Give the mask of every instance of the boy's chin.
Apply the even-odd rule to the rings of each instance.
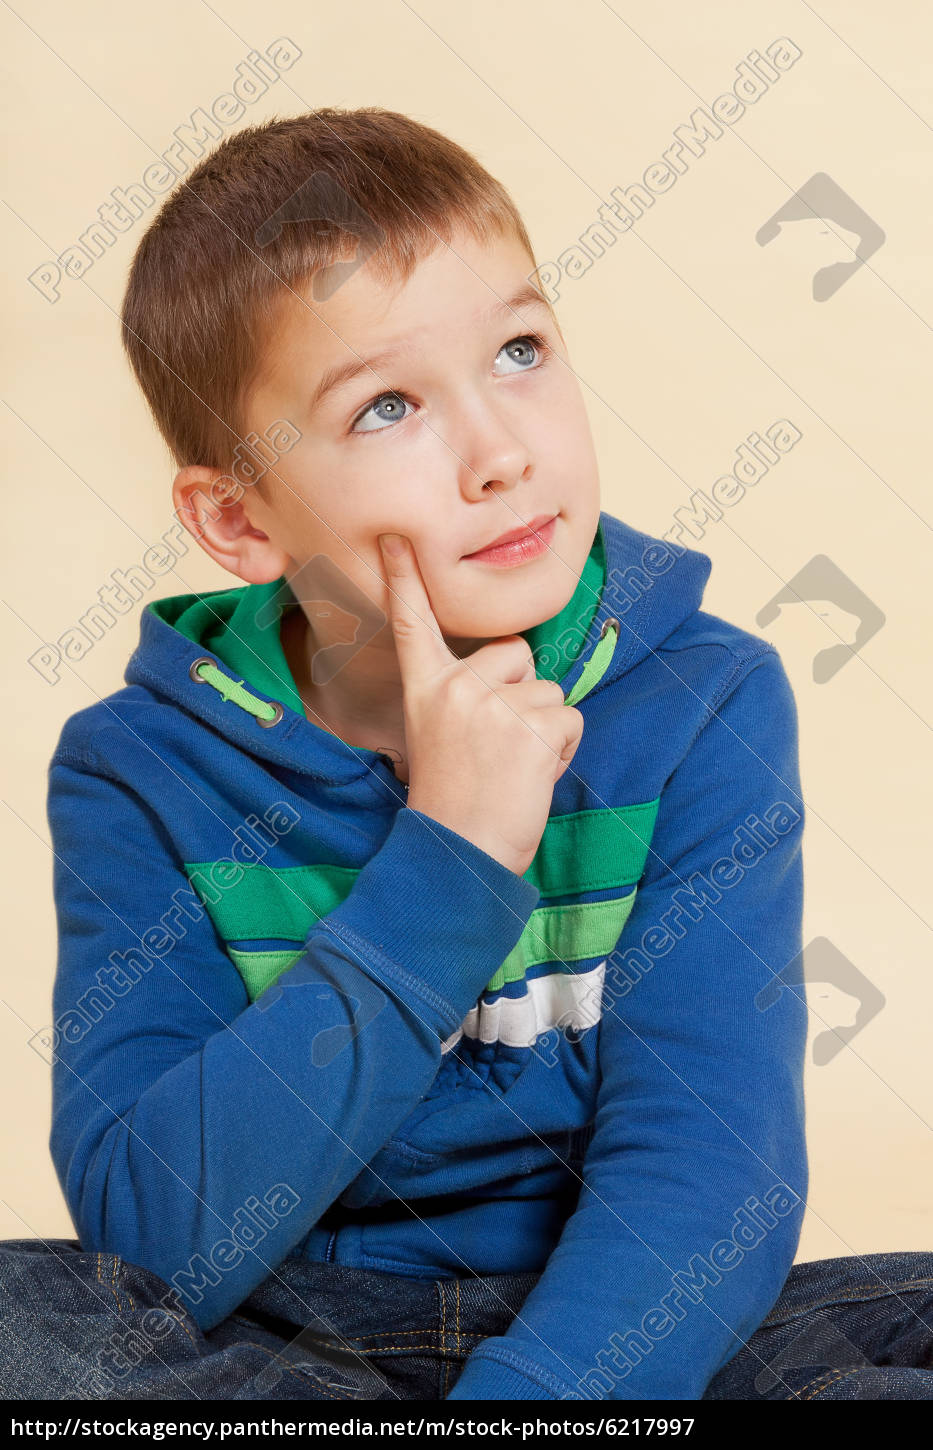
[[[455,653],[463,654],[462,645],[477,645],[495,639],[521,634],[551,619],[563,609],[574,591],[571,587],[570,595],[557,597],[550,591],[552,597],[537,603],[530,603],[524,607],[506,610],[485,606],[469,612],[464,609],[445,619],[442,631],[446,640]]]

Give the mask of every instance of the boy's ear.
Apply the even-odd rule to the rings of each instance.
[[[280,577],[290,562],[289,555],[262,531],[251,523],[243,502],[247,489],[221,468],[190,465],[179,470],[173,485],[173,498],[176,515],[206,553],[225,569],[250,583],[270,582]]]

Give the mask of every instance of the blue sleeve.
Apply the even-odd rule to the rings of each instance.
[[[536,888],[453,831],[407,807],[399,809],[384,844],[362,868],[345,900],[310,930],[303,955],[251,1006],[243,982],[193,891],[163,823],[130,786],[59,750],[49,766],[48,815],[55,855],[54,890],[59,946],[53,1003],[51,1155],[83,1249],[112,1252],[148,1269],[179,1290],[203,1330],[216,1326],[291,1252],[421,1099],[439,1070],[441,1042],[454,1031],[521,934],[540,896]]]
[[[594,1130],[584,1161],[579,1199],[541,1276],[506,1333],[480,1342],[447,1399],[700,1399],[711,1379],[760,1325],[782,1290],[797,1251],[808,1184],[803,1086],[807,1017],[802,977],[802,836],[805,812],[799,789],[796,704],[779,656],[771,647],[737,669],[722,697],[663,790],[647,865],[625,932],[606,966],[598,1051],[600,1079]]]

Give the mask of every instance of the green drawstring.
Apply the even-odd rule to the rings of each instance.
[[[618,620],[612,619],[606,621],[599,641],[586,663],[578,680],[565,699],[564,704],[572,707],[593,688],[605,672],[612,658],[619,635]]]
[[[190,671],[192,678],[208,683],[218,690],[223,700],[231,700],[236,704],[261,720],[270,720],[281,715],[281,707],[260,699],[245,688],[245,680],[234,682],[210,660],[200,659],[192,665]]]
[[[217,690],[224,701],[229,700],[253,715],[262,723],[274,723],[282,717],[283,707],[261,699],[245,688],[245,680],[233,681],[210,659],[203,657],[192,663],[189,672],[192,678],[209,684]],[[606,671],[613,655],[619,634],[618,620],[610,619],[604,624],[601,636],[590,658],[585,664],[579,679],[564,701],[566,705],[573,706],[591,690]]]

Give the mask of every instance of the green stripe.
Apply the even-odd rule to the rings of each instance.
[[[634,904],[636,893],[633,889],[625,898],[571,905],[537,908],[531,915],[517,944],[487,985],[487,990],[494,991],[509,983],[522,980],[529,968],[551,961],[570,962],[609,955],[614,949]],[[304,954],[304,949],[291,947],[277,950],[251,951],[227,946],[227,951],[242,976],[251,1002],[273,981]]]
[[[539,889],[542,896],[571,895],[635,885],[643,873],[659,805],[659,798],[647,803],[589,810],[551,817],[547,822],[537,853],[524,876]]]
[[[212,862],[185,863],[185,869],[221,937],[226,941],[279,938],[304,942],[314,923],[341,904],[352,888],[360,869],[324,864],[275,869],[263,864],[244,864],[241,879],[229,886],[223,882],[230,865],[223,867],[214,887],[211,876]],[[643,804],[570,813],[548,819],[537,853],[524,876],[545,896],[574,895],[633,886],[642,876],[659,804],[656,800]]]
[[[247,951],[227,946],[227,952],[240,974],[245,984],[250,1002],[255,1001],[262,991],[304,954],[304,948],[273,951]]]
[[[274,868],[260,864],[245,864],[243,876],[232,885],[224,885],[221,873],[216,886],[212,886],[211,867],[209,863],[185,863],[185,869],[221,937],[226,941],[278,938],[303,942],[316,922],[340,905],[349,893],[359,873],[359,869],[324,864],[290,868]]]
[[[522,980],[528,968],[553,960],[568,962],[594,957],[605,957],[613,951],[634,904],[636,893],[633,889],[625,898],[566,906],[538,908],[533,912],[517,944],[487,985],[487,990],[496,991],[506,983]]]
[[[534,860],[525,875],[544,897],[577,896],[599,891],[625,891],[625,895],[607,900],[540,906],[532,913],[517,944],[488,984],[489,991],[522,979],[529,968],[553,960],[569,962],[608,955],[614,948],[635,902],[635,888],[643,872],[659,806],[659,799],[634,805],[569,813],[549,818]],[[218,863],[217,884],[210,875],[214,862],[184,863],[188,875],[224,943],[275,940],[291,944],[278,949],[254,951],[227,945],[227,951],[244,980],[251,1002],[302,954],[311,929],[346,899],[361,869],[324,864],[284,868],[244,863],[239,881],[227,886],[231,863]]]

